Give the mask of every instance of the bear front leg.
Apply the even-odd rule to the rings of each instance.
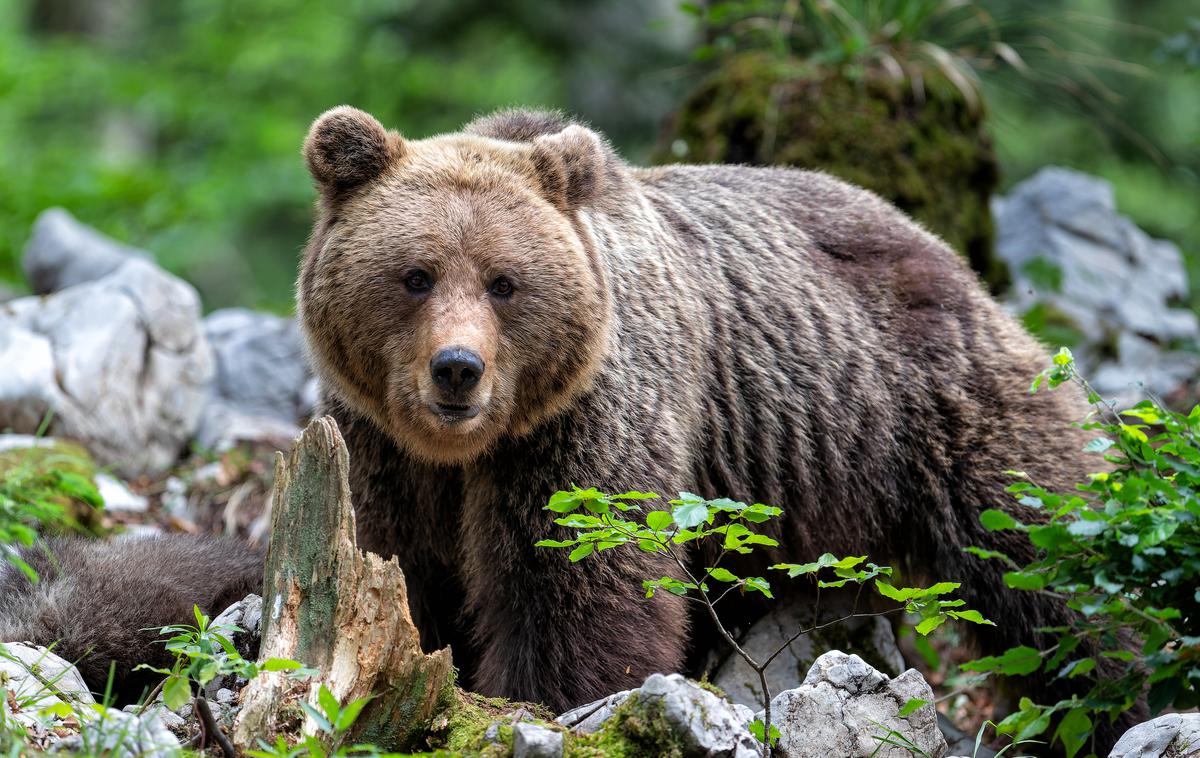
[[[470,686],[485,694],[543,703],[561,711],[640,684],[650,673],[678,671],[683,663],[687,638],[687,616],[684,599],[663,592],[646,599],[642,581],[681,573],[671,560],[627,545],[570,562],[567,550],[535,547],[537,540],[573,538],[575,531],[553,524],[557,514],[544,509],[553,492],[577,484],[614,492],[660,488],[679,480],[662,469],[661,460],[642,462],[634,447],[619,474],[572,445],[580,441],[559,439],[553,450],[539,449],[496,455],[490,466],[467,477],[464,486],[461,566],[473,636],[480,658]],[[570,464],[560,468],[549,464],[564,460],[563,451],[573,448]]]

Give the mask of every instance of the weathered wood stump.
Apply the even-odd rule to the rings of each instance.
[[[263,598],[263,633],[259,661],[274,658],[292,659],[321,672],[315,679],[298,683],[281,672],[264,673],[249,683],[242,696],[243,706],[234,726],[234,742],[240,749],[255,748],[257,738],[272,740],[277,733],[295,732],[295,725],[303,715],[297,701],[304,700],[316,707],[319,687],[323,683],[343,705],[360,697],[373,697],[346,736],[343,744],[366,743],[386,748],[404,748],[453,697],[454,676],[449,648],[424,655],[409,609],[404,576],[396,560],[358,550],[355,538],[355,520],[348,480],[349,455],[334,419],[326,417],[314,420],[297,439],[286,461],[277,453],[272,502],[272,529],[266,564]],[[317,725],[305,717],[301,733],[314,734]]]

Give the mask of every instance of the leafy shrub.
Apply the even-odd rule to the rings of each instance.
[[[780,508],[759,504],[749,505],[726,498],[708,500],[686,491],[667,503],[667,510],[647,510],[640,521],[634,519],[642,504],[662,499],[657,493],[633,491],[615,495],[578,487],[555,493],[545,508],[560,515],[554,523],[576,531],[573,539],[539,541],[536,546],[570,550],[569,559],[574,562],[607,550],[632,545],[643,551],[664,556],[672,574],[642,581],[648,599],[661,590],[703,605],[728,645],[758,676],[764,703],[764,719],[751,723],[750,730],[763,745],[764,755],[770,756],[770,746],[780,734],[772,723],[770,703],[772,696],[765,672],[774,659],[796,639],[817,629],[870,613],[858,613],[857,602],[849,615],[801,628],[771,655],[760,661],[744,650],[721,621],[716,606],[732,592],[757,592],[773,599],[772,583],[764,577],[740,577],[719,564],[729,553],[750,554],[758,546],[775,547],[779,543],[756,528],[783,513]],[[963,608],[964,602],[951,597],[960,584],[942,581],[927,588],[895,587],[883,578],[892,576],[892,568],[867,562],[865,556],[836,557],[826,553],[813,562],[801,564],[781,563],[769,567],[792,578],[805,577],[815,581],[818,589],[873,584],[878,593],[896,604],[890,612],[903,612],[920,619],[915,630],[925,636],[949,619],[991,625],[979,612]],[[720,543],[721,550],[711,566],[695,571],[689,562],[685,546],[705,540]],[[902,706],[902,716],[928,703],[915,698]],[[896,739],[895,733],[880,734],[881,745]]]
[[[103,507],[103,501],[93,480],[94,464],[79,447],[57,442],[48,447],[34,447],[0,453],[0,555],[28,575],[32,581],[38,580],[33,570],[16,552],[16,547],[32,545],[39,533],[66,531],[87,523],[94,510]]]
[[[1189,710],[1200,703],[1200,405],[1185,414],[1169,411],[1156,399],[1148,399],[1123,412],[1102,399],[1077,372],[1071,353],[1063,347],[1051,366],[1035,379],[1030,392],[1074,382],[1085,388],[1095,411],[1081,426],[1098,434],[1084,449],[1096,455],[1098,472],[1071,493],[1050,492],[1021,472],[1011,472],[1017,480],[1007,490],[1029,509],[1030,519],[1020,521],[998,510],[985,510],[980,518],[987,529],[1022,532],[1039,551],[1037,561],[1020,566],[1001,553],[972,549],[977,555],[1011,564],[1004,582],[1021,591],[1050,593],[1063,598],[1079,614],[1070,626],[1047,630],[1057,636],[1054,644],[1041,650],[1026,646],[964,664],[968,670],[1021,676],[1038,672],[1058,679],[1079,679],[1091,685],[1085,695],[1042,706],[1023,698],[1019,710],[999,724],[1002,732],[1024,739],[1046,732],[1055,713],[1063,716],[1052,738],[1072,757],[1087,746],[1099,718],[1114,718],[1131,707],[1144,692],[1154,714],[1168,707]]]

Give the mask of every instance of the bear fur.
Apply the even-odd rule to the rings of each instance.
[[[471,687],[486,694],[538,701],[563,709],[641,682],[650,672],[679,670],[687,653],[690,619],[677,597],[644,599],[640,581],[670,572],[660,559],[636,550],[612,551],[572,564],[562,551],[534,548],[535,541],[567,537],[543,508],[552,492],[572,485],[691,493],[779,505],[786,517],[773,529],[781,547],[758,555],[746,571],[761,574],[767,562],[809,560],[825,551],[895,562],[909,579],[961,580],[961,596],[999,624],[981,629],[978,640],[988,653],[1029,641],[1036,627],[1067,623],[1067,611],[1053,599],[1004,589],[1001,564],[964,554],[972,544],[1029,559],[1029,546],[1009,533],[984,531],[978,517],[984,508],[1011,508],[1006,469],[1020,469],[1044,487],[1066,489],[1087,475],[1083,432],[1069,425],[1087,415],[1083,398],[1069,388],[1030,395],[1028,386],[1049,356],[984,290],[959,255],[879,197],[816,171],[730,166],[630,167],[598,135],[553,113],[507,112],[479,119],[459,133],[408,141],[361,111],[341,106],[316,120],[304,149],[320,193],[319,212],[298,279],[298,309],[331,412],[349,445],[361,546],[400,560],[426,646],[450,643]],[[469,350],[484,368],[469,391],[446,393],[431,375],[436,357],[448,348]]]
[[[480,692],[568,708],[640,683],[649,673],[681,670],[689,653],[703,652],[712,633],[671,594],[645,599],[641,580],[673,573],[661,558],[636,550],[612,550],[572,564],[563,551],[535,548],[535,541],[569,536],[543,508],[553,492],[573,485],[690,493],[778,505],[785,513],[769,527],[781,545],[729,566],[741,575],[761,575],[769,562],[810,560],[823,552],[863,555],[899,566],[906,581],[954,580],[967,603],[999,623],[975,630],[985,653],[1033,641],[1037,627],[1067,624],[1072,617],[1057,600],[1003,588],[1003,565],[963,553],[972,544],[1031,559],[1030,546],[1016,534],[983,530],[978,515],[985,508],[1013,509],[1006,469],[1022,470],[1047,489],[1065,490],[1088,474],[1084,432],[1072,426],[1088,409],[1072,388],[1029,395],[1029,382],[1049,361],[1045,350],[987,295],[958,255],[877,196],[815,171],[727,166],[632,167],[621,161],[599,135],[556,114],[516,111],[481,118],[455,134],[408,141],[361,111],[341,106],[315,121],[303,151],[321,198],[297,284],[299,312],[325,396],[349,448],[360,547],[400,560],[423,643],[430,650],[450,643],[467,686]],[[0,566],[0,638],[53,642],[73,660],[92,650],[83,674],[100,687],[110,659],[125,673],[136,662],[159,662],[142,628],[189,622],[192,601],[210,614],[261,585],[261,556],[224,543],[174,538],[107,546],[55,543],[58,563],[38,562],[42,585]],[[721,609],[727,623],[744,628],[764,609],[732,596]],[[776,581],[775,592],[802,591],[796,583]],[[1112,742],[1116,732],[1102,724],[1100,742]]]

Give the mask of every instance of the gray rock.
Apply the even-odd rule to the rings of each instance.
[[[824,758],[828,756],[895,758],[910,758],[910,750],[882,743],[880,739],[891,734],[893,740],[906,739],[932,758],[941,758],[947,751],[946,741],[938,727],[932,689],[916,671],[910,669],[893,679],[875,669],[858,657],[831,650],[817,659],[801,687],[780,693],[772,701],[772,721],[782,733],[776,749],[777,758]],[[903,719],[897,714],[910,699],[921,699],[929,702]]]
[[[0,452],[4,452],[10,450],[34,448],[49,448],[54,446],[56,442],[53,438],[43,437],[39,437],[27,434],[0,434]]]
[[[635,690],[626,690],[608,696],[604,698],[568,711],[557,717],[556,721],[578,732],[588,734],[598,731],[608,719],[612,717],[618,707],[626,701]]]
[[[513,758],[559,758],[563,755],[564,743],[563,734],[543,726],[530,723],[519,723],[513,726]]]
[[[148,507],[148,499],[130,491],[123,482],[104,472],[98,472],[95,477],[97,488],[104,502],[105,509],[111,511],[136,512],[145,512]]]
[[[691,756],[750,758],[758,755],[758,744],[748,730],[744,719],[745,711],[735,710],[729,703],[678,674],[665,675],[653,674],[645,680],[638,692],[638,703],[656,700],[661,701],[663,717],[683,738],[686,755]]]
[[[16,641],[0,642],[0,677],[9,696],[2,698],[7,714],[26,726],[31,726],[41,718],[39,711],[60,704],[91,706],[95,701],[79,673],[73,665],[45,648]]]
[[[108,707],[97,713],[94,720],[86,725],[80,734],[65,739],[57,745],[56,752],[79,753],[90,755],[104,755],[113,758],[177,758],[181,753],[182,747],[179,741],[159,717],[157,710],[151,709],[141,716]]]
[[[889,622],[883,617],[854,618],[801,637],[790,643],[767,670],[768,686],[773,694],[800,686],[813,663],[820,654],[832,649],[838,649],[858,654],[892,675],[898,674],[906,668]],[[757,660],[765,660],[778,650],[800,629],[813,624],[811,605],[793,602],[778,605],[767,615],[754,624],[738,643]],[[730,654],[712,675],[712,682],[726,693],[733,702],[760,710],[764,705],[759,677],[739,656]],[[842,615],[829,608],[822,612],[822,619],[851,614],[851,608],[846,607]]]
[[[1200,714],[1194,713],[1164,715],[1134,727],[1124,734],[1111,751],[1108,758],[1195,758],[1200,755]]]
[[[608,697],[566,712],[558,717],[558,722],[581,733],[592,733],[600,729],[616,710],[634,698],[633,708],[648,705],[661,709],[663,719],[682,739],[688,756],[748,758],[759,755],[758,744],[746,727],[753,718],[751,711],[743,706],[730,703],[678,674],[653,674],[638,688],[613,694]]]
[[[1168,343],[1200,341],[1200,321],[1192,311],[1174,305],[1188,294],[1188,284],[1183,257],[1175,244],[1153,239],[1117,212],[1111,185],[1103,180],[1070,170],[1050,166],[1015,187],[1009,196],[994,201],[993,210],[997,232],[996,250],[1014,275],[1010,304],[1021,314],[1040,303],[1082,335],[1082,344],[1076,346],[1076,357],[1099,391],[1125,402],[1138,399],[1145,393],[1138,382],[1154,393],[1169,395],[1200,370],[1200,355],[1166,349]],[[1050,271],[1062,279],[1057,289],[1043,281]],[[1108,357],[1115,349],[1116,361]]]
[[[113,272],[130,258],[150,259],[149,254],[116,242],[77,220],[66,209],[52,208],[41,213],[34,224],[31,237],[25,248],[22,261],[23,272],[34,294],[48,294],[79,284],[97,280]]]
[[[16,298],[20,295],[20,292],[15,288],[0,280],[0,304]]]
[[[240,654],[247,659],[253,659],[257,654],[261,638],[262,598],[255,594],[250,594],[225,609],[213,619],[211,627],[223,627],[227,630],[236,629],[241,630],[226,634]],[[245,680],[232,675],[214,678],[206,687],[205,693],[214,710],[218,704],[227,706],[233,703],[230,699],[222,697],[222,691],[237,692],[246,684]]]
[[[141,259],[129,259],[104,277],[41,297],[22,298],[0,306],[0,365],[7,367],[0,375],[0,427],[28,433],[36,430],[48,412],[54,412],[48,432],[84,443],[101,465],[111,465],[124,476],[159,473],[169,467],[194,433],[211,376],[211,356],[199,324],[199,300],[194,288]]]
[[[165,727],[175,733],[186,730],[187,726],[187,720],[174,712],[167,709],[159,697],[156,701],[147,707],[145,713],[140,715],[144,718],[155,718]],[[124,707],[121,711],[137,715],[143,706],[137,704],[131,704]]]
[[[266,439],[288,441],[299,433],[297,422],[304,420],[311,410],[310,385],[312,379],[301,334],[294,319],[237,308],[214,311],[204,321],[204,331],[216,359],[216,375],[197,439],[204,448],[220,449],[240,441]]]

